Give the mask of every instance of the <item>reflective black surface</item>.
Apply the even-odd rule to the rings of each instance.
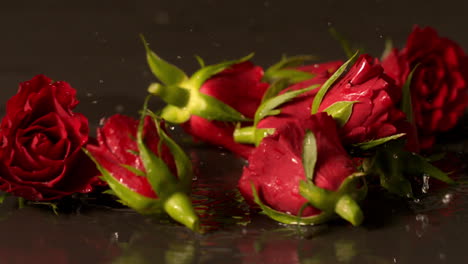
[[[117,112],[136,116],[145,95],[148,84],[154,80],[147,67],[138,34],[143,33],[158,54],[191,73],[198,66],[192,55],[198,54],[209,63],[240,57],[255,51],[254,62],[265,67],[278,60],[282,54],[294,55],[308,53],[318,55],[324,60],[345,58],[340,47],[327,33],[331,24],[375,56],[379,56],[386,38],[392,37],[397,45],[402,45],[413,24],[434,26],[441,35],[452,38],[464,48],[468,48],[468,38],[463,29],[467,22],[468,4],[464,1],[274,1],[161,1],[87,0],[70,2],[48,0],[44,1],[12,1],[2,4],[0,11],[0,79],[1,111],[3,115],[6,100],[16,92],[18,83],[42,72],[55,80],[65,80],[77,89],[81,103],[77,110],[88,116],[93,131],[101,118]],[[399,201],[375,192],[364,206],[367,213],[365,223],[360,227],[354,228],[341,222],[313,227],[292,227],[278,224],[261,215],[249,214],[245,204],[239,203],[235,186],[243,165],[242,161],[223,151],[205,146],[186,146],[199,171],[194,193],[197,208],[204,211],[204,223],[211,230],[203,235],[195,234],[178,225],[141,216],[128,209],[97,201],[91,195],[84,203],[72,202],[69,211],[56,216],[48,207],[28,207],[18,210],[15,198],[8,198],[0,208],[0,263],[325,263],[465,263],[468,259],[465,243],[468,229],[468,178],[466,164],[468,147],[466,122],[462,121],[456,130],[440,137],[441,149],[454,154],[448,165],[458,164],[461,185],[451,187],[431,185],[428,193],[413,201]]]

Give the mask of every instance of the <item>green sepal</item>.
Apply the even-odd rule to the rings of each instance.
[[[155,192],[160,198],[165,212],[175,220],[183,224],[193,230],[198,232],[199,226],[199,220],[195,212],[190,199],[187,193],[187,181],[184,174],[184,181],[181,183],[177,177],[172,174],[169,168],[164,161],[153,153],[146,145],[143,138],[144,119],[148,113],[147,106],[149,100],[149,96],[145,101],[140,121],[137,130],[137,144],[142,162],[145,168],[148,181]],[[187,162],[186,156],[182,156],[182,160],[176,161],[177,173],[187,173],[188,165],[182,165],[181,162]],[[176,158],[181,158],[180,153],[181,149],[175,147],[172,140],[168,146],[172,155]],[[158,120],[153,117],[156,127],[161,138],[164,143],[169,142],[168,137],[162,132]],[[171,151],[176,150],[175,154]]]
[[[145,47],[147,60],[149,66],[154,75],[164,84],[168,86],[174,85],[178,85],[187,80],[188,78],[186,74],[180,69],[174,65],[171,64],[162,59],[155,53],[149,48],[149,44],[146,41],[143,35],[139,35]]]
[[[407,165],[406,169],[409,174],[424,174],[448,184],[456,184],[456,182],[448,176],[448,174],[442,171],[433,165],[431,164],[429,160],[415,153],[405,152],[405,157],[403,157],[407,159],[406,165]]]
[[[269,99],[264,102],[258,107],[254,117],[254,126],[256,127],[259,121],[266,117],[266,116],[279,114],[279,112],[274,110],[277,107],[292,100],[298,96],[304,93],[312,90],[318,87],[318,83],[317,85],[313,85],[303,89],[291,91],[276,96]]]
[[[265,81],[273,81],[280,78],[284,78],[281,76],[284,75],[283,71],[286,70],[292,70],[297,71],[291,68],[297,67],[302,65],[307,61],[317,60],[317,57],[312,55],[301,55],[297,56],[293,56],[291,57],[283,56],[281,60],[277,63],[271,66],[267,69],[265,71],[263,79]]]
[[[125,185],[121,183],[113,177],[111,173],[102,167],[96,160],[88,150],[84,149],[83,150],[88,156],[95,163],[97,168],[100,172],[102,174],[101,178],[108,184],[112,191],[115,196],[119,197],[121,203],[133,209],[142,214],[148,215],[149,214],[157,214],[162,212],[162,205],[160,199],[154,199],[146,197],[135,192],[130,189]]]
[[[296,216],[289,214],[277,211],[268,206],[263,203],[258,195],[257,191],[253,182],[251,185],[252,189],[252,193],[254,198],[254,202],[262,209],[262,213],[274,220],[281,223],[295,225],[310,225],[321,224],[326,222],[334,218],[335,218],[335,213],[323,212],[319,214],[314,216],[304,217]]]
[[[162,110],[160,116],[165,120],[172,123],[179,124],[183,123],[189,120],[191,115],[191,114],[188,110],[184,108],[180,108],[172,105],[166,105]]]
[[[200,56],[196,55],[194,56],[198,63],[201,68],[205,67],[205,65],[206,65],[204,60]]]
[[[310,73],[294,69],[283,69],[275,72],[268,80],[269,82],[273,82],[280,79],[286,79],[291,84],[297,83],[303,81],[311,79],[316,76],[315,75],[315,74]]]
[[[391,38],[387,38],[385,41],[385,44],[384,49],[381,56],[381,61],[382,61],[392,52],[393,48],[393,42]]]
[[[188,85],[187,86],[191,87],[193,89],[199,90],[203,83],[207,80],[214,75],[219,73],[224,70],[233,65],[236,64],[250,60],[254,55],[254,53],[250,53],[250,54],[246,56],[239,59],[228,61],[213,65],[205,66],[200,69],[193,74],[188,81]]]
[[[352,113],[353,107],[354,104],[358,102],[359,101],[340,101],[334,103],[325,109],[324,112],[328,113],[329,115],[333,117],[340,127],[342,127],[346,124],[350,117]]]
[[[195,97],[193,93],[192,95],[193,100],[191,101],[188,109],[190,113],[210,120],[226,121],[230,122],[239,121],[252,121],[246,117],[236,110],[228,105],[219,100],[214,97],[202,93],[198,93]]]
[[[57,217],[59,215],[58,211],[58,207],[56,203],[52,202],[46,202],[32,201],[28,201],[28,205],[41,205],[49,207]]]
[[[368,150],[376,147],[388,142],[392,140],[398,139],[407,134],[403,133],[400,133],[398,134],[397,134],[381,138],[364,142],[353,144],[353,146],[362,150]]]
[[[184,88],[180,87],[176,85],[168,86],[162,85],[158,83],[152,83],[148,88],[148,93],[158,96],[170,105],[176,106],[181,108],[186,106],[188,104],[190,97],[190,91]]]
[[[157,127],[158,134],[160,139],[169,149],[172,155],[175,162],[176,167],[179,180],[184,187],[185,192],[189,192],[192,183],[193,177],[193,172],[192,163],[188,156],[178,144],[171,138],[167,134],[159,125],[157,121],[158,118],[153,112],[149,111],[148,112],[153,119]]]
[[[348,66],[348,65],[353,64],[359,53],[359,51],[356,51],[353,56],[349,59],[339,68],[335,72],[321,87],[314,98],[311,109],[311,114],[315,114],[317,113],[321,103],[326,94],[328,90],[335,82],[346,70]]]
[[[364,180],[364,173],[356,172],[346,178],[342,183],[337,191],[331,191],[318,187],[310,180],[300,182],[299,187],[299,191],[302,196],[307,199],[312,206],[325,212],[330,213],[335,213],[355,226],[357,226],[361,224],[364,218],[362,211],[357,203],[363,200],[367,194],[367,186]]]
[[[282,78],[284,79],[280,79],[276,80],[270,84],[268,88],[263,95],[261,103],[265,102],[267,100],[276,96],[283,90],[289,87],[291,85],[290,84],[289,80]]]
[[[125,164],[121,164],[119,165],[123,167],[132,173],[138,176],[141,176],[146,177],[146,176],[145,172],[142,171],[132,166]]]
[[[339,42],[345,54],[348,58],[351,58],[353,56],[353,52],[350,44],[346,37],[337,31],[334,27],[330,27],[329,30],[330,35],[336,40]]]
[[[304,137],[303,144],[302,162],[304,169],[306,177],[309,181],[312,181],[313,179],[315,167],[317,160],[317,144],[316,139],[312,131],[306,131],[306,133]]]
[[[251,126],[247,126],[249,127],[238,127],[234,130],[233,137],[234,141],[238,143],[249,144],[255,144],[257,147],[263,139],[265,137],[269,135],[273,135],[276,129],[272,128],[258,128]]]
[[[414,117],[412,105],[411,92],[411,84],[413,76],[415,72],[419,65],[418,63],[411,71],[408,76],[406,81],[405,82],[402,87],[402,89],[401,110],[406,114],[407,120],[409,123],[414,124]]]

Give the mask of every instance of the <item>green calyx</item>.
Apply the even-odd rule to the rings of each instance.
[[[237,127],[233,134],[234,141],[239,143],[252,144],[259,145],[263,138],[274,133],[275,129],[273,128],[257,128],[258,123],[263,119],[268,116],[277,115],[281,113],[281,110],[276,108],[292,100],[298,96],[302,94],[312,90],[318,87],[320,85],[313,85],[303,89],[285,92],[285,93],[272,97],[266,100],[258,107],[254,116],[254,122],[253,126],[247,127]]]
[[[161,58],[149,48],[148,44],[142,36],[142,40],[145,46],[147,61],[152,72],[163,84],[151,84],[148,89],[148,93],[158,96],[168,104],[162,111],[161,116],[163,119],[173,123],[182,123],[187,121],[191,115],[196,115],[211,120],[226,121],[230,122],[241,121],[248,121],[250,120],[230,106],[211,96],[201,93],[200,89],[204,82],[215,75],[235,64],[250,60],[253,54],[249,55],[237,60],[228,61],[213,65],[205,66],[203,60],[199,57],[196,59],[204,66],[189,77],[179,68],[167,62]]]
[[[279,62],[273,65],[266,69],[264,75],[263,80],[267,82],[272,83],[277,80],[286,79],[290,84],[295,83],[313,78],[314,76],[313,74],[301,71],[294,69],[296,67],[303,65],[305,61],[310,61],[318,59],[314,56],[310,55],[301,55],[297,56],[289,57],[283,56]]]
[[[413,194],[411,182],[409,177],[421,177],[426,175],[449,184],[456,184],[447,174],[431,164],[429,160],[415,153],[409,152],[404,150],[399,142],[392,142],[377,149],[375,155],[371,158],[366,159],[363,167],[367,174],[379,176],[381,186],[391,193],[402,197],[413,198]]]
[[[113,176],[111,172],[102,167],[87,150],[83,149],[95,163],[102,174],[102,179],[107,182],[112,191],[111,193],[119,197],[120,201],[124,204],[143,214],[150,215],[155,215],[165,212],[175,220],[195,231],[199,231],[199,220],[194,210],[189,196],[191,183],[193,177],[191,163],[189,159],[182,149],[168,136],[160,126],[158,119],[153,113],[147,110],[149,96],[145,102],[140,121],[138,125],[136,138],[138,149],[138,153],[145,169],[144,172],[130,166],[124,164],[120,165],[136,175],[146,177],[154,192],[157,194],[158,198],[150,198],[142,195],[130,189],[123,183],[119,181]],[[149,115],[156,127],[159,138],[158,152],[161,153],[163,144],[168,148],[174,159],[178,176],[174,175],[164,161],[145,144],[143,136],[143,130],[145,117]]]
[[[306,180],[299,181],[299,193],[307,200],[298,216],[293,215],[277,211],[266,205],[261,200],[253,183],[252,190],[255,202],[262,210],[264,214],[277,221],[287,224],[321,224],[339,216],[352,224],[352,225],[357,226],[361,224],[364,218],[362,211],[359,206],[358,202],[363,201],[367,194],[367,185],[364,178],[365,173],[357,172],[350,175],[344,180],[336,191],[332,191],[318,187],[314,184],[313,179],[318,155],[316,139],[312,131],[306,131],[303,143],[303,149],[302,162],[304,169]],[[302,210],[308,206],[312,206],[323,211],[315,216],[301,217]]]

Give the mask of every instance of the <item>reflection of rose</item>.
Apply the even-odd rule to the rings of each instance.
[[[89,222],[89,217],[72,216],[76,219],[63,221],[58,218],[49,214],[42,214],[36,209],[30,208],[26,208],[21,210],[13,211],[12,215],[0,222],[0,232],[9,237],[0,241],[0,263],[17,264],[29,263],[42,264],[54,263],[61,264],[98,263],[109,263],[113,258],[119,254],[120,250],[117,246],[111,239],[111,232],[101,225]]]
[[[252,118],[257,108],[261,101],[263,95],[269,84],[261,82],[263,75],[263,70],[259,66],[255,66],[249,62],[242,62],[244,63],[236,64],[207,80],[201,87],[200,92],[211,96],[225,103],[238,111],[248,118]],[[245,145],[234,142],[232,136],[234,129],[234,124],[230,124],[217,121],[210,121],[198,116],[192,116],[189,121],[182,125],[186,132],[192,135],[196,138],[214,145],[223,147],[243,157],[247,157],[254,147]]]
[[[336,191],[344,180],[356,171],[353,162],[342,146],[338,136],[336,122],[325,113],[319,113],[303,120],[293,119],[286,123],[278,122],[278,117],[272,116],[262,120],[270,127],[276,128],[275,134],[265,137],[260,144],[251,154],[248,166],[244,168],[243,174],[239,182],[239,188],[247,201],[253,202],[251,183],[255,185],[263,202],[277,211],[298,215],[301,207],[308,202],[299,192],[299,182],[306,179],[302,162],[303,142],[306,131],[313,131],[317,144],[317,161],[315,168],[314,182],[316,186],[332,191]],[[321,211],[309,205],[303,212],[303,216],[317,215]]]
[[[71,111],[78,103],[75,97],[76,91],[66,82],[53,82],[48,78],[42,75],[38,75],[31,80],[20,84],[18,93],[7,102],[6,115],[2,120],[1,127],[0,168],[1,168],[0,189],[31,200],[49,200],[59,198],[77,192],[91,192],[91,184],[95,177],[94,166],[81,150],[88,140],[88,120],[82,115]]]
[[[442,131],[446,131],[454,127],[459,117],[463,115],[465,109],[468,104],[468,58],[458,44],[446,38],[439,37],[436,31],[430,27],[420,28],[416,26],[408,38],[406,45],[401,51],[394,49],[382,62],[387,74],[394,78],[400,87],[404,84],[411,70],[418,65],[411,82],[411,92],[415,123],[418,127],[421,140],[421,147],[426,149],[431,147],[434,141],[434,133]]]

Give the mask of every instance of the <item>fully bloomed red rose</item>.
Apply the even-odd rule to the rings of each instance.
[[[37,201],[55,199],[78,192],[90,192],[97,173],[94,165],[84,154],[81,149],[88,141],[88,120],[82,115],[71,110],[79,103],[75,97],[76,92],[68,83],[61,81],[53,82],[44,75],[39,75],[28,81],[21,83],[17,94],[8,101],[6,107],[6,114],[2,121],[0,133],[1,140],[0,153],[0,189],[18,196]]]
[[[329,107],[335,103],[343,101],[355,102],[352,108],[352,112],[348,120],[339,130],[339,134],[344,144],[354,144],[385,137],[404,132],[411,135],[407,138],[411,141],[408,146],[413,150],[417,151],[418,147],[413,136],[411,129],[408,125],[405,114],[396,107],[395,102],[399,95],[393,80],[383,72],[383,67],[368,55],[361,55],[356,62],[345,75],[334,84],[327,92],[320,105],[318,112],[324,111]],[[310,114],[312,103],[319,89],[320,88],[316,88],[299,96],[281,108],[281,114],[276,116],[278,118],[276,122],[287,122],[292,118],[306,119]],[[284,91],[298,90],[305,88],[315,84],[323,84],[326,80],[323,75],[294,85]],[[267,128],[270,126],[261,121],[258,126],[261,128]]]
[[[459,45],[447,38],[439,37],[436,31],[429,27],[422,28],[415,26],[407,41],[406,46],[401,50],[394,49],[382,62],[386,73],[395,79],[400,87],[405,83],[410,72],[418,65],[413,76],[410,87],[415,124],[418,128],[422,149],[429,149],[434,143],[434,135],[438,132],[446,131],[454,127],[468,105],[468,58]]]
[[[251,183],[255,186],[263,203],[278,211],[293,215],[297,215],[304,204],[308,202],[299,192],[299,182],[306,179],[302,160],[303,150],[303,141],[307,130],[313,131],[317,144],[317,159],[313,181],[316,186],[331,191],[336,191],[347,177],[356,172],[354,164],[341,144],[338,136],[336,122],[327,113],[318,113],[306,119],[291,119],[277,127],[274,134],[263,139],[260,144],[252,153],[248,160],[248,166],[244,168],[243,174],[238,184],[239,189],[248,202],[253,202]],[[318,215],[321,211],[309,205],[302,211],[302,216]],[[276,117],[269,117],[272,121]]]
[[[268,87],[268,84],[261,81],[263,74],[263,68],[254,65],[250,62],[243,62],[230,67],[212,77],[202,85],[200,92],[211,96],[225,103],[238,111],[248,118],[252,118],[256,110],[260,103],[264,93]],[[223,147],[235,153],[244,158],[248,157],[253,148],[253,146],[235,143],[232,136],[235,126],[234,124],[217,121],[210,121],[204,118],[198,116],[192,115],[190,119],[182,125],[186,132],[198,139],[209,143],[215,145]]]
[[[132,117],[116,114],[106,120],[102,128],[98,129],[97,135],[98,145],[88,145],[87,149],[97,162],[108,171],[122,184],[131,190],[143,196],[150,198],[156,198],[158,197],[149,183],[147,177],[138,175],[122,166],[122,164],[129,166],[141,171],[146,171],[138,153],[138,147],[135,139],[137,134],[138,120],[133,119]],[[159,137],[154,124],[149,117],[146,117],[144,127],[144,136],[145,142],[148,147],[168,164],[172,171],[176,171],[173,158],[167,147],[163,147],[160,154],[158,150]]]

